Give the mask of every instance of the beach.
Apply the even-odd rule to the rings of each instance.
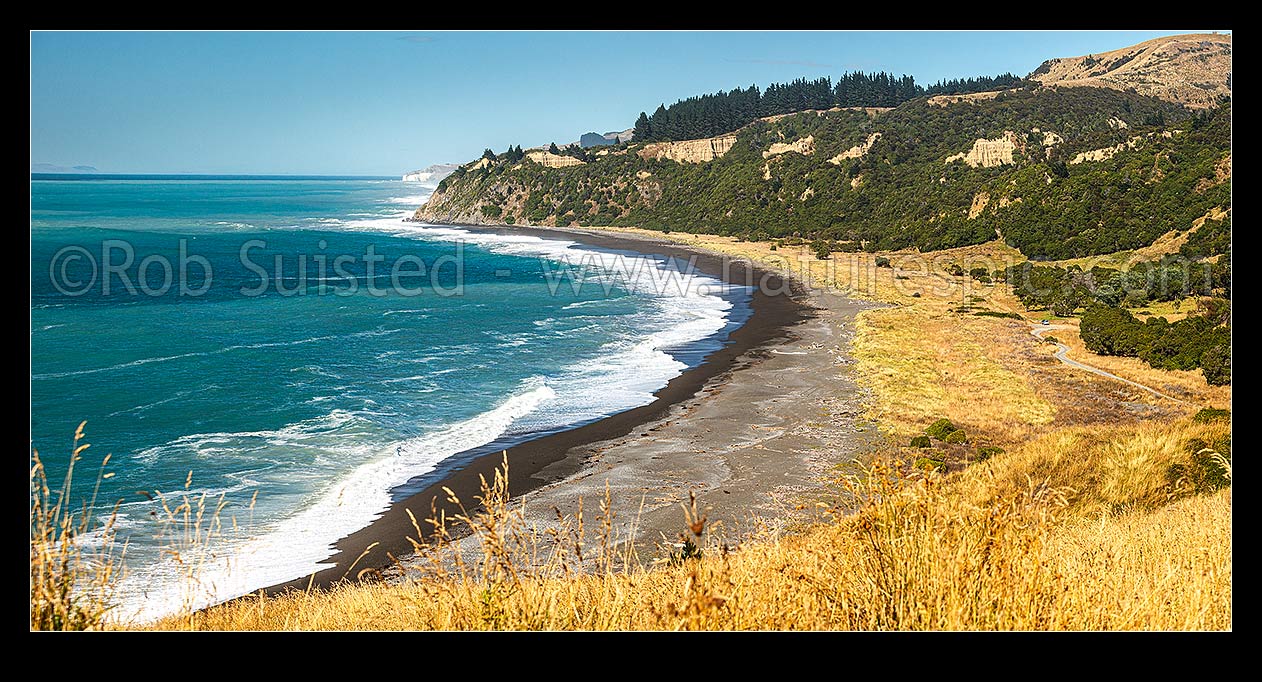
[[[663,542],[673,542],[684,525],[680,504],[693,492],[710,517],[710,534],[734,545],[760,525],[784,523],[812,512],[798,494],[819,489],[828,467],[852,460],[876,434],[875,427],[861,423],[858,388],[851,379],[845,350],[856,312],[868,305],[822,289],[811,291],[785,274],[660,238],[595,230],[461,225],[462,229],[573,240],[589,246],[695,260],[697,270],[735,284],[754,285],[751,319],[732,333],[727,344],[656,392],[654,402],[582,426],[508,447],[510,494],[524,502],[531,520],[545,525],[556,510],[572,514],[582,497],[591,510],[609,485],[617,539],[636,542],[638,555],[647,560],[661,554]],[[376,522],[338,541],[330,569],[268,588],[267,592],[326,587],[370,569],[393,569],[411,553],[415,531],[409,509],[418,520],[429,517],[433,508],[453,514],[444,486],[467,504],[479,496],[481,476],[490,479],[504,457],[500,449],[484,449],[433,475],[424,489],[394,503]]]

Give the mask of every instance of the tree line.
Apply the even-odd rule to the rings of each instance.
[[[756,85],[687,98],[669,106],[659,105],[652,115],[641,112],[634,127],[636,141],[663,141],[705,138],[733,131],[761,117],[835,107],[894,107],[906,101],[928,94],[961,94],[1014,87],[1025,82],[1010,72],[993,77],[944,80],[926,88],[916,84],[910,75],[895,76],[887,72],[865,73],[856,71],[840,75],[834,84],[828,76],[811,80],[800,78],[788,83],[774,83],[761,90]]]

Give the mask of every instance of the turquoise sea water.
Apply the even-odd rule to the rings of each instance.
[[[129,541],[122,610],[154,615],[186,603],[202,604],[317,571],[335,540],[366,525],[390,503],[460,453],[494,442],[505,445],[650,402],[652,393],[714,349],[748,316],[748,293],[703,276],[681,274],[662,259],[528,236],[497,236],[402,221],[430,192],[418,184],[371,178],[96,177],[73,179],[34,176],[31,189],[31,437],[55,480],[66,469],[73,430],[84,419],[90,447],[81,465],[93,470],[108,451],[115,476],[103,482],[100,498],[106,506],[120,500],[119,533]],[[225,531],[197,586],[186,584],[155,538],[156,493],[179,499],[191,471],[190,492],[225,500]]]

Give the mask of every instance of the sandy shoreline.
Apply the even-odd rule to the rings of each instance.
[[[819,290],[810,290],[772,270],[664,239],[595,230],[462,226],[466,229],[569,239],[602,249],[625,250],[694,260],[698,270],[737,284],[767,284],[751,297],[752,317],[729,337],[728,344],[659,390],[653,403],[509,448],[511,495],[524,499],[533,521],[546,524],[554,508],[572,511],[583,497],[592,507],[608,483],[613,493],[616,531],[622,542],[634,537],[642,559],[660,554],[659,541],[673,539],[684,524],[679,505],[692,490],[709,510],[714,537],[737,543],[749,530],[751,518],[778,519],[801,518],[791,507],[791,494],[818,487],[825,466],[849,460],[877,430],[859,425],[858,390],[849,377],[845,350],[854,314],[866,304]],[[452,467],[426,488],[396,503],[373,523],[337,542],[332,568],[264,590],[269,592],[330,586],[353,571],[391,566],[412,551],[408,536],[416,537],[408,509],[420,519],[428,518],[433,505],[445,509],[444,485],[465,501],[477,498],[480,475],[489,477],[503,458],[497,449]]]

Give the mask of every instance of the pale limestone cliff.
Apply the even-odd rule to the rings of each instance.
[[[995,139],[978,139],[969,151],[956,154],[946,158],[945,163],[949,164],[955,161],[961,161],[973,167],[991,167],[1014,164],[1013,153],[1017,148],[1015,134],[1010,131],[1006,131],[1003,136]]]
[[[842,160],[860,158],[864,156],[868,153],[875,142],[881,137],[881,133],[877,132],[870,135],[865,142],[844,151],[827,161],[835,165],[840,165]]]
[[[530,151],[525,155],[531,160],[545,167],[552,168],[562,168],[580,165],[584,165],[585,162],[570,156],[558,155],[545,151]]]
[[[731,134],[716,137],[700,139],[669,142],[658,142],[646,144],[637,152],[643,159],[670,160],[682,163],[704,163],[720,157],[729,151],[736,142],[736,136]]]
[[[805,155],[810,155],[814,153],[814,140],[813,136],[808,136],[789,143],[773,143],[768,150],[762,152],[763,158],[769,158],[773,156],[790,152],[796,152]]]
[[[973,199],[968,215],[968,219],[972,220],[982,214],[990,202],[991,196],[988,192],[983,191],[976,194]]]

